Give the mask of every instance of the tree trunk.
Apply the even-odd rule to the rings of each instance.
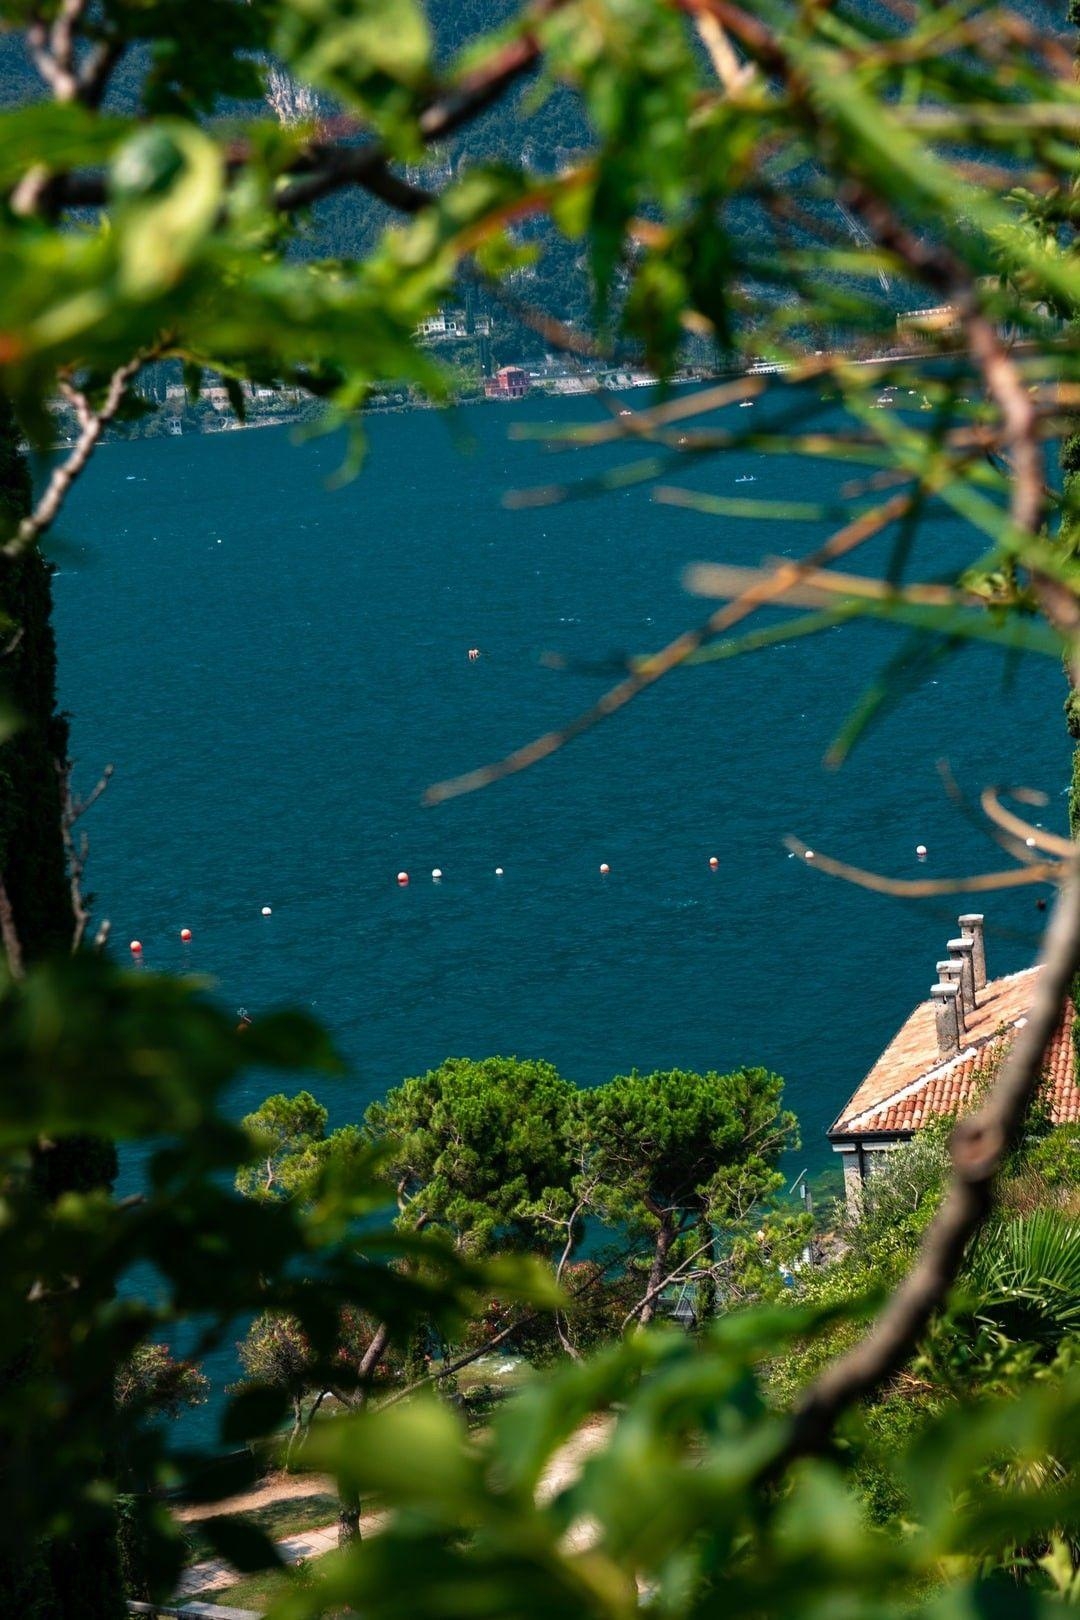
[[[338,1526],[338,1547],[344,1548],[360,1541],[361,1537],[360,1517],[361,1513],[361,1498],[357,1493],[344,1489],[339,1489]]]
[[[74,926],[61,825],[61,787],[56,764],[67,763],[68,724],[56,711],[56,657],[52,621],[52,568],[34,546],[15,559],[0,557],[0,615],[9,623],[0,633],[0,701],[17,718],[18,728],[0,747],[0,868],[24,962],[70,947]],[[0,395],[0,540],[6,540],[31,508],[31,488],[28,467],[18,447],[18,427],[8,401]]]
[[[639,1317],[640,1326],[647,1326],[654,1319],[660,1295],[659,1290],[667,1268],[667,1259],[676,1234],[674,1222],[670,1214],[665,1213],[660,1216],[660,1222],[649,1280],[646,1300]]]
[[[698,1326],[715,1318],[717,1307],[717,1293],[716,1278],[710,1273],[700,1283],[697,1290],[696,1311]],[[704,1251],[701,1257],[701,1262],[703,1269],[711,1268],[715,1259],[715,1234],[708,1217],[702,1217],[699,1230]]]
[[[70,952],[75,925],[63,837],[60,768],[67,765],[68,733],[66,720],[56,712],[56,658],[52,619],[52,568],[34,546],[16,558],[0,557],[0,614],[6,622],[0,630],[0,711],[13,713],[19,727],[0,747],[0,872],[23,965],[28,968],[48,955]],[[43,1612],[89,1620],[126,1620],[115,1509],[103,1502],[69,1532],[41,1550]],[[111,1187],[117,1170],[113,1144],[90,1137],[69,1137],[43,1143],[33,1159],[34,1188],[44,1204],[53,1204],[64,1193]],[[19,447],[19,429],[8,400],[0,394],[0,542],[7,540],[31,507],[30,473]],[[75,1354],[61,1301],[42,1307],[41,1333],[27,1351],[28,1359],[55,1358],[62,1388],[65,1359]],[[100,1473],[115,1478],[115,1466],[107,1448],[113,1420],[113,1390],[104,1369],[98,1397],[105,1454]],[[41,1448],[50,1447],[48,1425],[41,1431]]]

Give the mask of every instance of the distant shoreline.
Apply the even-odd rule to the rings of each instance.
[[[154,431],[127,433],[108,430],[99,444],[125,444],[176,437],[211,436],[237,431],[318,423],[325,407],[313,399],[296,411],[260,410],[258,400],[250,402],[246,420],[238,419],[230,408],[209,407],[197,415],[188,410],[169,418],[163,409],[142,419],[145,424],[155,423]],[[629,392],[662,386],[659,378],[650,377],[614,387],[601,381],[597,372],[552,375],[550,386],[534,382],[528,393],[511,400],[488,397],[482,393],[464,395],[447,403],[421,398],[374,399],[362,408],[361,416],[411,413],[424,410],[448,410],[545,400],[583,400],[599,394],[618,398]],[[763,364],[755,367],[702,371],[669,380],[668,387],[687,388],[738,378],[773,377],[795,368],[791,365]],[[846,359],[845,364],[856,366],[886,365],[914,357],[910,351]],[[29,453],[48,455],[72,448],[77,438],[73,433],[40,450],[24,444],[22,448]],[[179,431],[169,426],[170,419],[181,423]],[[561,382],[577,386],[558,386]]]

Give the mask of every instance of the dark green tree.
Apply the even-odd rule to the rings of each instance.
[[[584,1096],[582,1127],[592,1202],[604,1219],[648,1239],[652,1250],[645,1292],[632,1313],[644,1326],[654,1318],[677,1243],[690,1231],[696,1232],[703,1253],[712,1255],[712,1228],[737,1224],[782,1183],[775,1167],[782,1151],[796,1144],[794,1115],[781,1109],[782,1079],[760,1068],[743,1068],[726,1075],[677,1070],[619,1076]]]
[[[343,1406],[362,1410],[391,1351],[390,1324],[351,1306],[341,1311],[337,1339],[330,1361],[316,1357],[301,1324],[289,1313],[261,1312],[237,1348],[249,1380],[287,1395],[292,1413],[292,1424],[285,1457],[290,1461],[296,1446],[304,1441],[327,1396],[331,1395]],[[306,1090],[292,1096],[276,1093],[240,1122],[252,1141],[253,1161],[241,1167],[236,1176],[236,1188],[243,1196],[267,1203],[298,1201],[302,1205],[316,1196],[327,1171],[339,1175],[373,1158],[358,1128],[347,1126],[327,1136],[328,1111]],[[342,1546],[360,1537],[360,1498],[343,1492],[339,1498],[339,1541]]]
[[[251,1136],[259,1154],[257,1161],[243,1167],[237,1177],[237,1189],[246,1196],[259,1199],[277,1199],[303,1195],[326,1157],[328,1112],[308,1091],[301,1091],[291,1098],[279,1093],[267,1098],[258,1109],[244,1117],[240,1125]]]
[[[579,1092],[544,1061],[494,1057],[481,1060],[451,1058],[426,1075],[408,1079],[366,1110],[364,1127],[370,1139],[386,1152],[386,1171],[394,1185],[403,1222],[418,1227],[434,1224],[448,1232],[458,1250],[479,1254],[497,1245],[548,1246],[553,1242],[551,1223],[569,1210],[575,1166],[572,1149]]]

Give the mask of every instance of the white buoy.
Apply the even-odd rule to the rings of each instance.
[[[397,874],[397,884],[402,887],[408,886],[409,882],[409,875],[406,871],[402,871]]]
[[[718,869],[719,861],[716,856],[711,856],[708,863],[710,868],[714,870]]]
[[[609,864],[605,862],[600,864],[599,870],[602,875],[606,875],[610,872],[610,868]]]
[[[804,851],[804,858],[809,861],[815,859],[815,853],[811,848]]]
[[[921,860],[926,858],[928,852],[926,846],[920,843],[916,847],[915,854]]]
[[[1030,836],[1025,839],[1026,847],[1031,848],[1036,847],[1036,840]]]
[[[443,875],[441,869],[437,868],[432,869],[431,876],[433,881],[437,883],[437,882],[441,881]]]
[[[495,877],[502,877],[504,874],[504,869],[500,866],[495,868]]]
[[[261,909],[261,915],[265,917],[272,915],[272,908],[268,905],[264,905]]]

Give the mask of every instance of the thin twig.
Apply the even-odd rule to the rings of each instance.
[[[930,879],[892,879],[838,860],[811,849],[800,839],[789,836],[784,841],[787,848],[808,865],[866,889],[900,898],[923,898],[937,895],[988,892],[1040,883],[1060,881],[1065,869],[1061,862],[1036,862],[1028,866],[954,878]]]
[[[802,559],[786,563],[711,616],[704,623],[679,635],[656,653],[640,660],[631,673],[589,708],[562,728],[546,733],[498,761],[427,788],[423,801],[430,806],[475,790],[527,768],[558,751],[629,704],[634,698],[688,660],[704,643],[735,625],[765,604],[781,600],[786,590],[800,582],[804,573],[850,551],[906,513],[916,497],[914,493],[902,493],[852,521],[833,534],[821,547]]]
[[[111,375],[102,405],[97,409],[92,408],[86,395],[69,383],[62,385],[62,390],[74,406],[81,430],[70,455],[53,470],[45,490],[32,512],[21,522],[15,535],[0,550],[0,555],[17,557],[37,541],[50,527],[56,519],[69,489],[85,468],[107,424],[114,418],[124,399],[129,385],[144,365],[161,354],[160,348],[141,352],[115,370]]]
[[[60,825],[67,863],[74,929],[71,950],[74,955],[81,946],[91,915],[82,892],[82,877],[89,851],[89,842],[84,833],[77,845],[73,833],[74,825],[96,802],[106,790],[114,769],[111,764],[106,766],[97,784],[86,798],[76,801],[71,794],[71,762],[66,760],[53,760],[60,784],[61,802]]]
[[[1000,794],[1007,791],[1012,798],[1037,805],[1045,805],[1047,801],[1044,794],[1021,788],[1006,789],[986,787],[980,796],[980,803],[986,817],[1022,843],[1026,849],[1034,848],[1068,859],[1076,850],[1071,841],[1051,833],[1024,820],[1005,808],[1000,801]]]
[[[711,1235],[708,1240],[676,1266],[668,1275],[651,1287],[624,1318],[620,1326],[621,1334],[638,1317],[644,1308],[674,1282],[679,1280],[702,1254],[712,1247],[714,1240]]]
[[[736,94],[747,86],[757,75],[753,63],[741,63],[722,25],[717,18],[707,13],[698,13],[694,19],[696,29],[709,56],[717,77],[728,95]]]

